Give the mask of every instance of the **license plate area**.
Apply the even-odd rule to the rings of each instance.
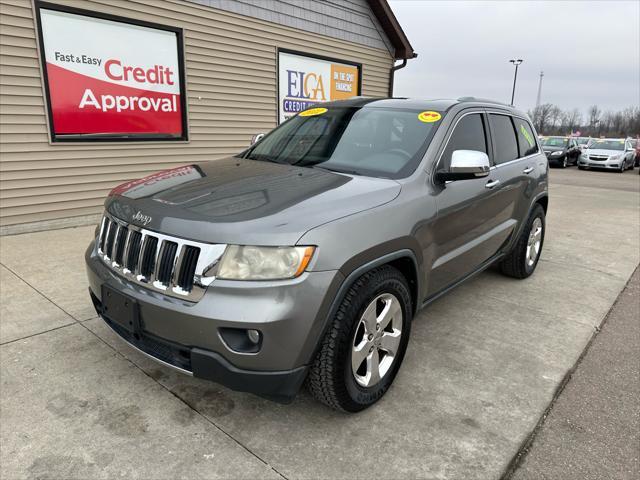
[[[131,333],[136,333],[140,331],[139,322],[139,312],[138,303],[133,299],[113,289],[106,285],[102,285],[102,313],[106,318],[124,328]]]

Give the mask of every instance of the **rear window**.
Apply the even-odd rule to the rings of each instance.
[[[531,126],[527,121],[520,118],[514,118],[514,124],[515,124],[520,152],[520,157],[531,155],[539,151]]]
[[[513,123],[510,116],[504,115],[490,114],[489,117],[494,147],[494,160],[495,164],[502,164],[514,160],[518,158],[518,147]]]

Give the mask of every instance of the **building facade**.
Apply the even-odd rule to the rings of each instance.
[[[0,157],[0,215],[2,234],[90,223],[95,219],[108,192],[119,183],[187,163],[212,160],[242,151],[254,134],[272,129],[278,122],[317,101],[345,98],[353,95],[388,96],[396,61],[413,58],[415,54],[385,0],[51,0],[3,0],[1,5],[0,44]]]

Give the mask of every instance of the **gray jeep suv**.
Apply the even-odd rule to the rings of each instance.
[[[115,188],[106,199],[104,217],[86,254],[90,293],[98,313],[119,336],[149,356],[185,373],[282,402],[291,401],[304,382],[316,399],[336,409],[355,413],[373,404],[388,390],[403,360],[415,312],[489,265],[497,264],[504,274],[521,279],[533,274],[544,241],[548,164],[529,119],[522,113],[502,104],[467,97],[459,100],[359,99],[324,104],[296,115],[235,157],[167,170]]]

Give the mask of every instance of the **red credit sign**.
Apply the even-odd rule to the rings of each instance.
[[[179,65],[179,32],[101,18],[42,7],[38,10],[42,31],[42,50],[44,54],[53,140],[76,139],[142,138],[157,139],[186,139],[184,116],[184,88],[182,84]]]

